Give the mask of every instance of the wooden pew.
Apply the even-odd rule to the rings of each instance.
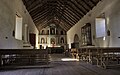
[[[72,48],[70,53],[71,53],[72,58],[77,59],[78,57],[78,49],[74,48]]]
[[[104,68],[109,68],[111,65],[111,67],[120,65],[119,60],[120,62],[120,48],[112,47],[105,47],[107,48],[103,47],[93,47],[91,48],[80,48],[78,51],[79,56],[80,60],[82,60],[88,62],[92,64],[97,64],[95,65],[100,66]]]
[[[41,49],[43,50],[35,49],[0,49],[0,54],[1,58],[0,56],[1,62],[0,60],[1,66],[24,66],[35,65],[48,64],[49,61],[48,50]]]
[[[99,53],[100,59],[99,57],[100,62],[99,62],[101,67],[105,68],[118,67],[120,66],[120,62],[119,64],[120,58],[120,48],[117,48],[114,47],[110,48],[100,48],[99,51],[100,49]]]

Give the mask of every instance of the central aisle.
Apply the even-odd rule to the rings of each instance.
[[[116,70],[108,69],[107,70],[99,68],[95,66],[88,64],[87,64],[83,62],[72,62],[74,61],[69,62],[57,61],[55,62],[51,62],[51,67],[39,68],[22,69],[7,71],[0,72],[0,75],[120,75],[120,70]]]
[[[50,60],[51,62],[60,61],[78,61],[78,60],[71,57],[64,56],[66,55],[64,54],[50,54]]]

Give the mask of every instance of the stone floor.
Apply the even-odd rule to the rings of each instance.
[[[65,58],[64,55],[51,55],[52,59],[51,57],[51,63],[49,65],[45,65],[48,67],[38,67],[40,66],[36,67],[31,67],[30,69],[30,67],[25,69],[21,69],[7,70],[2,70],[0,71],[0,75],[120,75],[120,69],[103,69],[98,67],[94,65],[92,65],[88,63],[77,61],[61,61],[62,58]],[[57,59],[59,56],[59,60]],[[58,60],[55,60],[56,59]]]

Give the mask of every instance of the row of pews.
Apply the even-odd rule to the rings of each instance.
[[[26,66],[35,65],[48,64],[49,63],[49,59],[48,50],[40,49],[0,49],[0,67],[11,66]]]
[[[107,69],[105,68],[119,67],[120,67],[120,48],[114,47],[92,47],[90,48],[81,48],[76,50],[77,54],[79,58],[79,60],[80,60],[91,63],[91,64],[96,65],[98,66]]]
[[[49,49],[0,49],[0,67],[11,66],[20,66],[39,65],[48,64],[49,62]],[[94,65],[98,65],[97,66],[107,69],[106,68],[116,67],[120,67],[120,48],[114,47],[91,47],[89,48],[85,47],[87,48],[71,49],[72,50],[67,52],[71,52],[72,57],[76,58],[83,61],[88,62]]]

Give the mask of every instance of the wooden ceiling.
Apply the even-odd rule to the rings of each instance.
[[[38,29],[39,30],[40,30],[45,27],[48,26],[49,23],[56,23],[56,25],[58,25],[66,31],[67,31],[74,25],[85,15],[91,10],[92,10],[93,7],[97,5],[97,3],[101,0],[23,0],[23,2],[31,16]]]

